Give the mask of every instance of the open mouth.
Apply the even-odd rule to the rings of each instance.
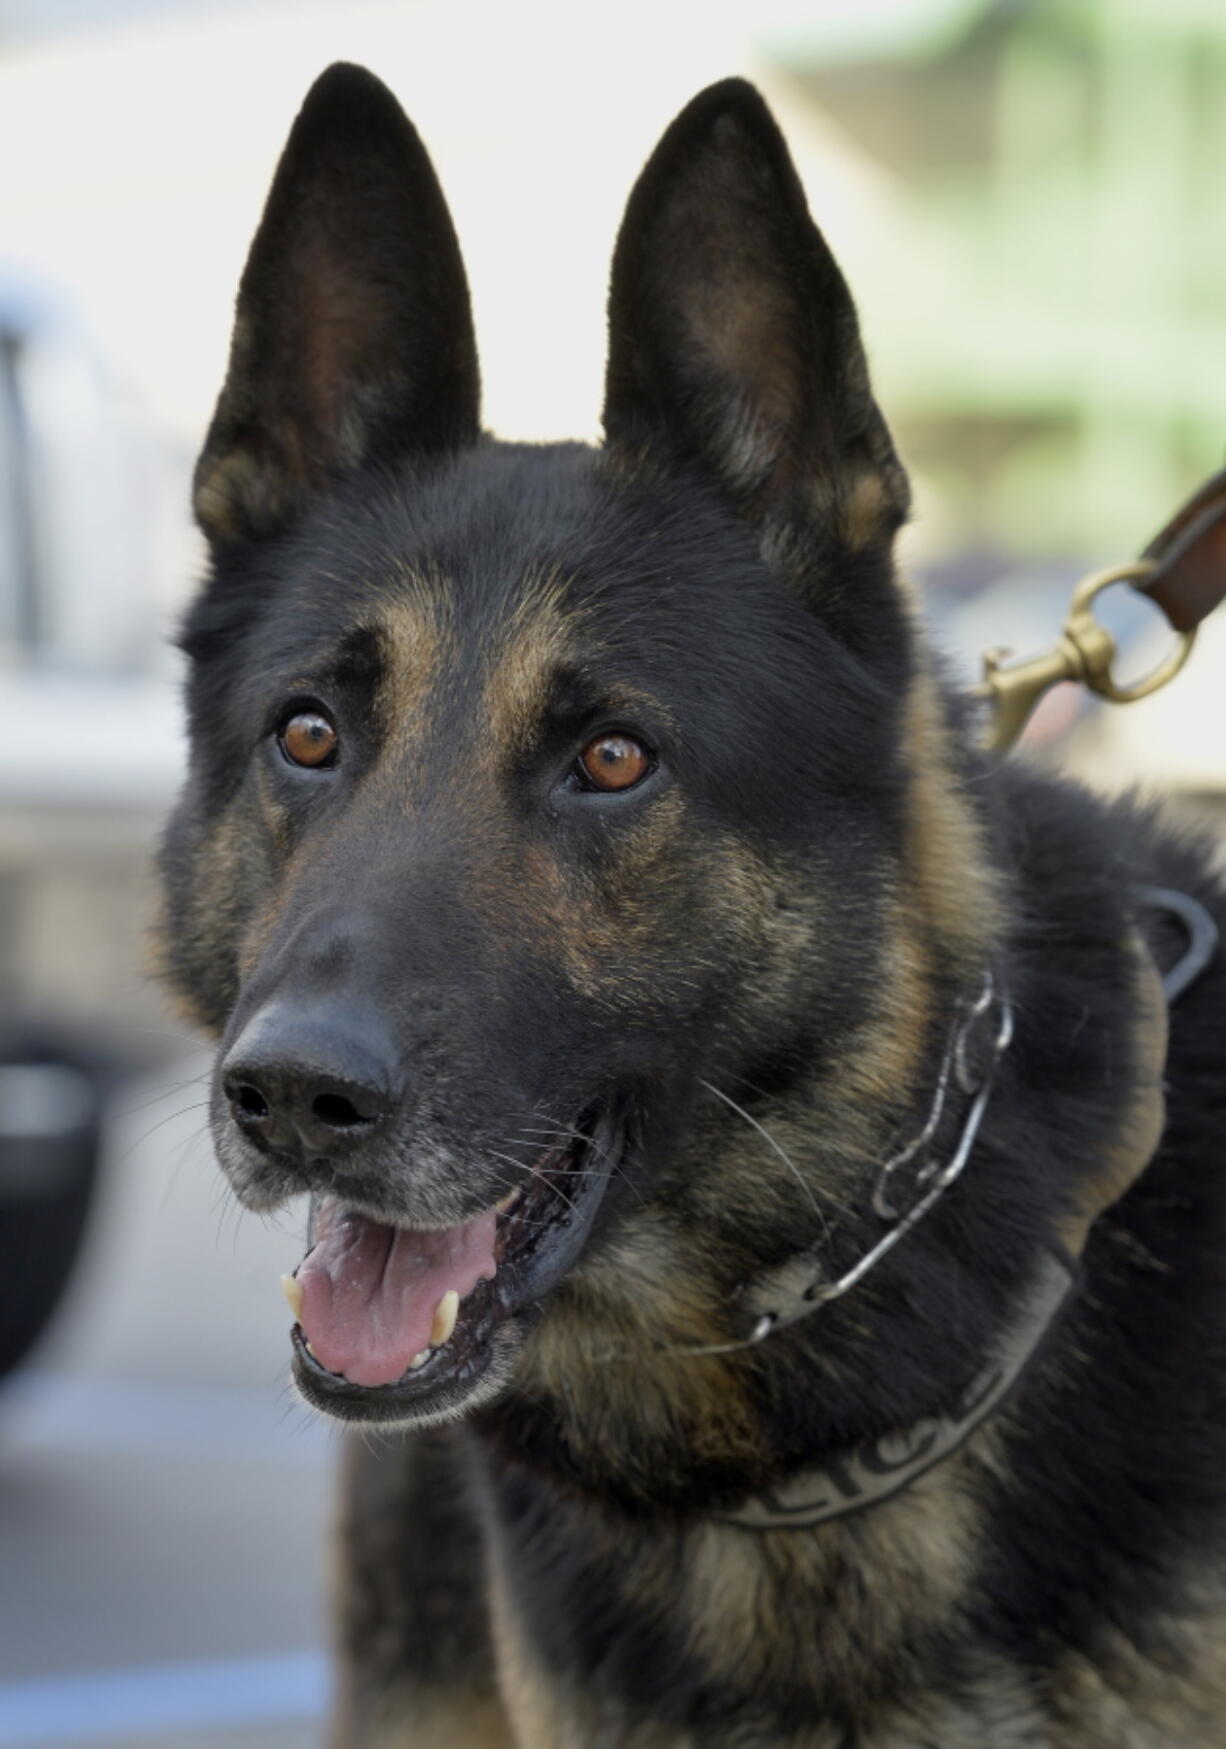
[[[545,1295],[578,1259],[623,1148],[622,1131],[610,1115],[590,1111],[577,1123],[568,1140],[524,1168],[524,1182],[491,1208],[452,1228],[423,1229],[382,1222],[328,1195],[314,1203],[311,1248],[293,1276],[282,1279],[296,1321],[292,1333],[295,1381],[306,1399],[325,1412],[346,1420],[408,1421],[456,1412],[468,1403],[489,1375],[505,1320]]]

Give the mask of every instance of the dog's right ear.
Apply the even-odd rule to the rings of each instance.
[[[450,215],[424,146],[390,91],[364,68],[336,63],[315,82],[292,128],[241,280],[228,374],[194,477],[194,510],[201,528],[214,544],[261,537],[288,524],[314,494],[373,458],[446,452],[474,441],[479,427],[479,376],[466,277]]]

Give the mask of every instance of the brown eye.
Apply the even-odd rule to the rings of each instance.
[[[322,714],[312,711],[302,711],[296,713],[285,722],[279,734],[279,743],[284,756],[293,764],[309,768],[319,768],[332,762],[338,749],[339,738],[333,724]]]
[[[585,746],[579,756],[578,767],[582,777],[591,787],[604,791],[626,790],[641,781],[651,769],[651,757],[641,743],[627,735],[609,734],[595,738]]]

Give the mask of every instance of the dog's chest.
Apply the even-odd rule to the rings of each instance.
[[[1070,1649],[1055,1654],[1041,1675],[1007,1659],[977,1635],[968,1606],[984,1529],[973,1483],[988,1454],[967,1453],[881,1508],[814,1531],[758,1535],[712,1522],[694,1530],[618,1537],[566,1511],[558,1514],[556,1544],[538,1541],[534,1556],[495,1530],[489,1541],[492,1633],[503,1700],[518,1749],[935,1749],[1215,1749],[1226,1688],[1212,1632],[1184,1633],[1175,1671],[1124,1646],[1094,1662]]]
[[[524,1539],[492,1529],[490,1566],[493,1628],[501,1686],[519,1741],[539,1749],[572,1745],[657,1749],[774,1744],[809,1749],[844,1749],[846,1720],[857,1720],[857,1749],[906,1749],[939,1739],[943,1749],[999,1744],[1001,1749],[1041,1749],[1049,1742],[1019,1684],[1005,1679],[953,1701],[945,1698],[946,1650],[955,1636],[957,1605],[973,1572],[978,1514],[958,1461],[945,1476],[927,1478],[897,1502],[843,1524],[764,1536],[710,1520],[694,1528],[637,1532],[565,1507]]]

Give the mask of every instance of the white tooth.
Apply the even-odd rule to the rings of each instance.
[[[304,1346],[306,1351],[312,1358],[317,1359],[318,1358],[309,1340],[304,1337]]]
[[[438,1346],[446,1342],[454,1331],[457,1319],[460,1295],[457,1290],[448,1290],[442,1297],[436,1306],[430,1333],[430,1346]]]
[[[431,1350],[428,1348],[418,1353],[411,1361],[409,1370],[417,1370],[423,1366],[430,1357]]]
[[[296,1322],[301,1322],[303,1291],[295,1276],[283,1273],[280,1277],[280,1284],[282,1292]]]
[[[517,1187],[495,1205],[495,1211],[499,1214],[508,1214],[522,1198],[523,1192],[521,1187]]]

